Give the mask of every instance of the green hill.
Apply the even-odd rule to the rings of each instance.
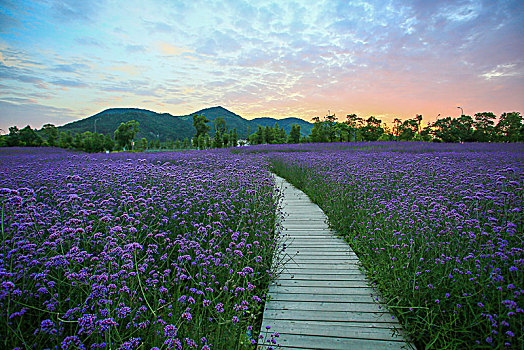
[[[82,133],[88,131],[94,132],[96,123],[96,132],[112,135],[120,123],[132,120],[139,122],[139,132],[135,138],[139,139],[143,137],[151,141],[157,139],[163,142],[168,140],[190,138],[194,136],[195,132],[192,123],[192,117],[197,114],[204,115],[212,122],[218,117],[223,117],[229,129],[236,128],[239,138],[246,138],[250,134],[256,131],[259,125],[264,126],[268,125],[273,126],[276,122],[289,133],[293,124],[299,124],[303,135],[308,135],[313,125],[301,119],[295,118],[287,118],[279,120],[272,118],[258,118],[251,120],[247,120],[223,107],[219,106],[201,110],[185,116],[174,116],[168,113],[158,113],[148,110],[133,108],[116,108],[108,109],[89,117],[57,127],[61,131],[70,131],[74,133]],[[213,135],[212,129],[209,136]]]
[[[92,116],[58,127],[59,131],[70,131],[73,133],[82,133],[88,131],[94,132],[96,123],[96,131],[100,133],[107,134],[112,136],[117,127],[123,122],[134,120],[138,122],[140,131],[136,136],[136,140],[144,137],[150,140],[154,140],[158,138],[162,141],[169,139],[183,139],[186,137],[191,137],[194,133],[194,129],[192,125],[192,120],[188,120],[181,117],[173,116],[167,113],[160,114],[149,110],[130,108],[114,108],[105,110]]]

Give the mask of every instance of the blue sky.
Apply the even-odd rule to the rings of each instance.
[[[331,0],[309,1],[136,1],[99,0],[91,1],[0,1],[0,128],[6,131],[10,125],[40,127],[47,122],[59,125],[91,115],[110,107],[137,107],[178,115],[187,114],[203,108],[220,105],[247,118],[266,116],[311,118],[325,115],[329,109],[341,118],[350,113],[365,117],[373,115],[390,122],[394,117],[409,118],[421,113],[426,121],[435,121],[437,114],[455,116],[461,114],[456,106],[462,106],[466,115],[488,110],[499,114],[506,111],[524,111],[524,1],[343,1]]]

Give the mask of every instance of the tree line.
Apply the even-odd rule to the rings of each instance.
[[[93,132],[74,133],[61,131],[52,124],[45,124],[40,130],[32,129],[29,125],[20,130],[15,126],[9,128],[9,134],[0,136],[0,147],[9,147],[24,146],[35,147],[46,146],[73,149],[89,152],[100,152],[118,150],[133,150],[140,151],[156,149],[205,149],[242,146],[247,143],[253,145],[262,144],[305,143],[367,141],[414,141],[437,142],[524,142],[524,129],[523,118],[519,112],[503,113],[499,118],[491,112],[481,112],[473,116],[463,115],[457,118],[447,117],[441,118],[422,126],[422,115],[417,115],[413,118],[405,120],[395,118],[390,126],[373,116],[363,119],[354,114],[348,114],[342,122],[334,115],[313,118],[314,125],[308,136],[301,136],[300,125],[296,124],[292,126],[289,135],[276,122],[274,126],[261,126],[245,140],[239,140],[236,128],[229,130],[223,117],[218,117],[209,125],[210,121],[203,115],[193,115],[193,126],[196,132],[191,141],[187,138],[181,141],[177,139],[161,143],[158,139],[150,141],[145,138],[135,141],[135,136],[139,130],[139,123],[133,120],[119,125],[112,135]],[[213,138],[208,134],[212,128],[214,132]]]
[[[139,123],[133,120],[123,123],[121,123],[112,135],[93,132],[73,133],[70,131],[60,131],[54,124],[46,124],[39,130],[33,129],[28,125],[21,130],[16,126],[10,127],[8,135],[0,135],[0,147],[57,147],[82,151],[92,153],[98,152],[128,150],[144,151],[149,149],[191,149],[191,143],[189,139],[179,140],[169,140],[165,142],[161,142],[157,139],[150,142],[145,137],[135,141],[135,136],[139,130]]]
[[[338,142],[361,141],[414,141],[437,142],[520,142],[524,141],[524,131],[523,118],[519,112],[503,113],[497,121],[496,115],[490,112],[481,112],[473,116],[463,115],[457,118],[447,117],[439,119],[422,127],[422,115],[417,115],[413,118],[402,121],[398,118],[395,118],[391,127],[383,124],[381,120],[373,116],[366,119],[361,118],[354,114],[347,115],[345,121],[339,123],[335,115],[328,115],[321,120],[319,117],[313,118],[314,126],[306,142]]]

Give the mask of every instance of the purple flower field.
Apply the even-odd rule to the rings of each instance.
[[[279,215],[277,192],[269,168],[306,192],[329,216],[331,226],[344,236],[360,258],[381,301],[400,320],[406,335],[420,348],[522,348],[524,341],[524,145],[518,144],[359,143],[274,145],[208,151],[149,153],[86,154],[55,149],[0,149],[0,186],[2,246],[0,252],[0,331],[9,335],[0,341],[1,348],[38,349],[249,349],[255,341],[267,287],[276,272],[271,270],[272,255],[280,248],[275,223]]]
[[[265,149],[275,172],[305,191],[329,216],[331,225],[344,236],[361,259],[369,277],[389,309],[399,318],[408,337],[420,348],[524,348],[524,146],[520,144],[482,144],[362,143],[363,144],[294,145],[291,152],[272,146]]]
[[[1,348],[49,349],[237,349],[250,348],[256,333],[267,286],[272,277],[270,270],[272,256],[277,248],[275,228],[278,197],[272,177],[261,159],[220,152],[199,152],[144,154],[107,154],[90,155],[54,149],[16,149],[0,149],[0,188],[2,245],[0,252],[0,312]]]

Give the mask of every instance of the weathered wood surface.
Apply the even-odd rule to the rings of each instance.
[[[286,245],[285,251],[275,258],[275,265],[278,272],[278,277],[269,289],[270,300],[266,303],[261,334],[266,338],[259,340],[259,349],[265,349],[276,346],[271,341],[271,333],[277,332],[280,336],[274,339],[283,349],[390,349],[413,348],[400,334],[401,329],[397,321],[385,309],[374,302],[374,292],[360,268],[358,257],[344,241],[334,235],[327,225],[327,218],[320,208],[309,200],[308,196],[277,176],[277,183],[284,196],[282,205],[284,217],[281,223],[283,231],[281,243]],[[265,326],[271,327],[268,331]]]

